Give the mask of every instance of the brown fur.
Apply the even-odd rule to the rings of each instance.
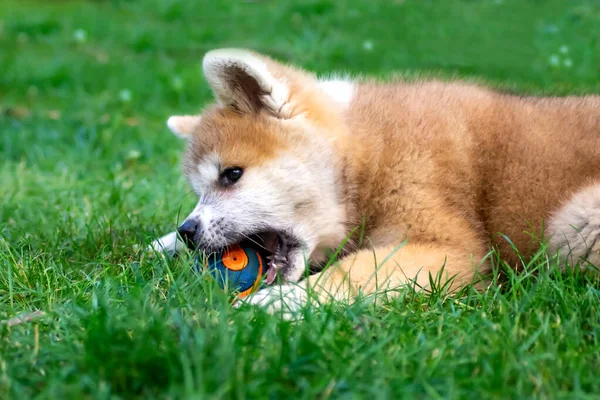
[[[447,276],[457,275],[457,284],[464,284],[472,279],[473,268],[492,246],[498,248],[504,260],[517,269],[521,267],[519,256],[501,233],[510,239],[525,259],[539,247],[544,225],[553,212],[578,192],[594,183],[600,183],[600,98],[596,96],[581,98],[534,98],[510,96],[462,83],[422,82],[386,84],[367,83],[360,85],[345,117],[355,144],[347,158],[353,171],[357,214],[366,218],[366,233],[375,249],[378,260],[383,260],[405,237],[409,243],[385,263],[383,283],[400,266],[407,277],[419,276],[419,285],[427,285],[429,272],[435,274],[444,263]],[[342,275],[352,270],[355,276],[348,280],[368,293],[374,290],[365,281],[375,282],[373,252],[368,250],[348,259],[330,278],[339,283]],[[313,278],[312,284],[320,288],[327,279]],[[390,282],[399,283],[408,280],[398,274]],[[489,266],[486,262],[480,270],[483,274]]]
[[[195,170],[198,163],[205,154],[215,152],[221,155],[223,167],[229,167],[236,166],[246,168],[252,166],[260,166],[263,162],[276,156],[279,152],[286,151],[289,146],[293,144],[283,138],[277,128],[277,123],[262,116],[256,115],[249,118],[237,112],[227,109],[213,108],[204,112],[203,123],[199,125],[191,139],[189,149],[184,160],[184,170],[189,172]]]
[[[447,245],[476,241],[498,246],[503,256],[511,265],[518,266],[518,257],[499,233],[506,234],[526,258],[539,244],[539,240],[532,239],[530,232],[540,238],[544,220],[575,193],[600,178],[600,98],[523,98],[495,93],[486,89],[459,83],[426,82],[413,84],[396,84],[383,86],[368,84],[360,86],[348,114],[348,123],[357,143],[355,151],[370,154],[366,165],[354,165],[355,170],[370,170],[358,183],[361,214],[368,216],[368,231],[376,229],[379,235],[390,236],[390,230],[379,226],[404,226],[411,240],[437,243]]]
[[[321,295],[330,294],[337,297],[360,292],[373,293],[378,288],[410,282],[418,275],[417,284],[427,286],[430,272],[434,276],[444,265],[446,276],[456,276],[455,287],[470,283],[476,271],[487,272],[490,264],[481,261],[492,246],[498,248],[503,258],[514,268],[520,268],[519,257],[499,232],[509,237],[524,257],[529,257],[539,245],[545,222],[577,193],[600,182],[600,97],[535,98],[502,94],[486,88],[458,82],[379,83],[368,81],[356,83],[352,100],[346,109],[333,104],[316,87],[312,76],[262,57],[273,76],[284,79],[290,89],[288,103],[290,112],[282,118],[272,118],[273,111],[264,113],[256,99],[245,104],[250,113],[223,106],[214,107],[205,113],[191,143],[186,164],[190,172],[204,153],[218,151],[228,165],[258,165],[288,152],[309,162],[314,150],[325,143],[333,148],[331,167],[338,171],[335,193],[345,210],[346,234],[365,221],[362,246],[325,273],[311,276],[308,281]],[[318,137],[307,135],[306,124],[293,122],[298,115],[311,123]],[[328,244],[334,247],[342,241],[337,236]]]

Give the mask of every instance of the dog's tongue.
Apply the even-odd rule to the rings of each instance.
[[[271,264],[271,265],[267,272],[266,281],[268,285],[270,285],[274,282],[277,277],[277,269],[274,264]]]

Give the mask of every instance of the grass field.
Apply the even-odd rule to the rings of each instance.
[[[555,94],[600,92],[600,1],[467,0],[363,0],[258,1],[178,0],[46,1],[4,0],[0,2],[0,297],[0,389],[1,399],[52,398],[311,398],[600,398],[600,284],[577,273],[557,274],[544,256],[525,262],[527,271],[482,294],[466,292],[458,296],[404,292],[396,299],[375,306],[363,300],[349,307],[336,305],[305,309],[302,322],[287,322],[258,310],[232,310],[224,294],[190,272],[184,260],[150,260],[137,255],[132,248],[175,228],[179,215],[186,215],[195,201],[178,168],[182,144],[166,131],[165,120],[171,114],[198,111],[211,96],[199,69],[204,52],[219,46],[249,47],[322,73],[334,70],[385,77],[393,74],[459,76],[518,91]],[[10,318],[38,310],[46,313],[21,324]]]

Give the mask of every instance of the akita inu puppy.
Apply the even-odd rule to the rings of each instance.
[[[369,294],[407,284],[427,288],[431,275],[443,280],[450,278],[453,289],[471,283],[478,272],[490,272],[485,256],[495,246],[506,261],[518,269],[519,259],[506,237],[527,257],[539,246],[541,234],[550,237],[549,248],[566,265],[600,265],[600,96],[555,98],[515,96],[464,83],[447,83],[436,81],[378,83],[374,81],[342,79],[320,80],[314,75],[250,51],[225,48],[207,53],[203,61],[204,74],[218,101],[196,116],[172,116],[167,125],[175,134],[189,140],[182,167],[200,201],[178,230],[153,243],[152,248],[175,252],[186,244],[195,248],[216,249],[247,239],[262,242],[273,254],[266,280],[271,284],[278,280],[282,285],[272,285],[248,298],[249,303],[269,305],[274,309],[296,308],[307,301],[306,287],[310,287],[320,300],[335,299],[352,300],[358,293]],[[308,263],[318,266],[327,261],[329,252],[345,244],[342,258],[328,269],[302,280]]]

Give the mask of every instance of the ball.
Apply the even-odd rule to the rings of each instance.
[[[197,256],[195,260],[195,268],[200,271],[207,269],[210,274],[217,280],[220,286],[236,292],[239,298],[243,298],[254,292],[261,284],[262,277],[266,271],[266,262],[265,255],[259,250],[248,245],[239,245],[235,244],[220,252],[213,253],[205,257]]]

